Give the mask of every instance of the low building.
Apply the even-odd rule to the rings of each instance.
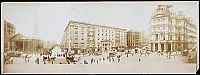
[[[15,35],[16,36],[11,37],[9,42],[10,44],[10,46],[9,46],[11,50],[11,51],[15,51],[30,52],[35,52],[42,51],[43,47],[43,41],[37,38],[29,37],[23,35],[19,33]]]

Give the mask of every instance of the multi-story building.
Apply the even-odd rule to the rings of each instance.
[[[126,29],[123,29],[106,26],[92,24],[81,22],[73,21],[69,21],[69,22],[65,30],[64,29],[64,34],[62,38],[61,48],[62,50],[70,52],[75,53],[85,52],[94,53],[95,51],[106,52],[113,49],[113,48],[118,49],[127,47],[126,46]]]
[[[195,47],[197,41],[196,40],[196,25],[194,25],[190,19],[186,18],[183,14],[179,13],[174,13],[171,9],[172,6],[170,5],[158,5],[157,10],[156,8],[155,14],[151,19],[150,25],[151,24],[150,30],[151,32],[150,37],[151,35],[150,44],[151,50],[156,51],[169,51],[184,50],[188,48]]]
[[[10,51],[9,50],[9,39],[16,34],[16,29],[15,25],[8,22],[9,21],[4,20],[4,52]]]
[[[148,37],[146,33],[143,31],[141,33],[141,46],[144,47],[148,47],[149,43]]]
[[[127,40],[127,44],[128,48],[136,48],[141,47],[141,32],[133,31],[128,31],[127,34],[127,38],[126,36]]]

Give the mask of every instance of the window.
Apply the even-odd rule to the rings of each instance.
[[[93,43],[93,46],[95,46],[95,43]]]
[[[78,26],[75,26],[75,29],[78,29]]]
[[[75,36],[75,40],[79,39],[77,38],[79,37]]]
[[[82,43],[81,46],[84,47],[84,43]]]
[[[87,46],[88,48],[90,44],[88,42]]]
[[[98,39],[99,41],[99,38]]]
[[[84,30],[83,26],[81,29],[82,30]]]
[[[84,40],[83,36],[81,39],[82,40]]]
[[[165,36],[163,36],[163,40],[165,40]]]
[[[180,40],[180,36],[178,36],[178,40]]]
[[[78,31],[75,31],[75,34],[78,34]]]
[[[78,47],[78,43],[73,44],[76,46],[74,47]]]
[[[99,34],[98,35],[99,37]]]
[[[158,34],[155,34],[156,38],[157,41],[158,39]]]

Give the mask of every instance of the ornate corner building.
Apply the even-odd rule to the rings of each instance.
[[[151,17],[150,24],[150,39],[150,49],[154,51],[160,51],[164,52],[169,51],[179,51],[189,49],[193,49],[197,47],[196,45],[197,43],[197,29],[196,25],[192,22],[192,20],[184,15],[183,12],[174,13],[171,9],[173,7],[170,5],[158,5],[155,11],[155,14]]]
[[[117,28],[106,26],[92,24],[81,22],[73,21],[69,21],[69,22],[65,30],[62,38],[61,49],[70,53],[76,53],[74,54],[81,53],[87,53],[102,52],[106,52],[113,49],[117,49],[126,48],[126,29]]]

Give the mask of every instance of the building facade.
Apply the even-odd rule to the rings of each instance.
[[[102,52],[106,52],[113,49],[118,49],[125,48],[126,46],[126,30],[124,29],[117,28],[106,26],[92,24],[81,22],[73,21],[69,21],[69,22],[65,30],[64,29],[64,34],[62,38],[61,49],[65,51],[72,51],[72,53],[81,53],[79,52],[88,53],[94,53],[95,51]]]
[[[141,47],[142,43],[141,44],[141,39],[142,35],[141,37],[141,32],[133,31],[128,31],[127,34],[127,38],[126,36],[127,40],[127,44],[128,48],[137,48]]]
[[[9,47],[7,46],[9,46],[9,42],[10,38],[16,34],[16,29],[15,25],[5,20],[3,21],[4,23],[4,52],[5,52],[9,51]]]
[[[150,26],[151,24],[150,31],[150,49],[154,51],[163,51],[161,52],[171,51],[184,50],[189,48],[196,47],[196,42],[197,37],[196,30],[196,25],[192,23],[192,22],[189,18],[185,17],[182,13],[178,12],[178,13],[173,12],[171,8],[173,6],[169,5],[158,5],[155,11],[155,14],[151,17]]]
[[[15,51],[30,52],[35,52],[42,51],[43,47],[43,41],[37,38],[29,37],[23,35],[19,33],[10,38],[9,47],[11,51]]]

